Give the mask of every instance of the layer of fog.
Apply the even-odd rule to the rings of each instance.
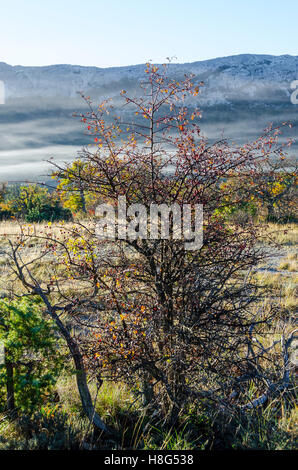
[[[19,149],[8,151],[0,151],[0,181],[6,181],[11,183],[30,182],[49,182],[51,179],[51,174],[54,169],[53,165],[48,160],[60,165],[71,162],[76,156],[81,147],[60,145],[62,146],[54,146],[29,149]]]

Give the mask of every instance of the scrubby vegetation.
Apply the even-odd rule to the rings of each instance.
[[[295,325],[297,257],[294,251],[297,234],[295,168],[278,139],[281,129],[269,127],[256,142],[236,147],[223,140],[212,144],[202,138],[196,120],[200,112],[185,107],[184,100],[200,92],[187,77],[182,83],[167,79],[166,72],[148,64],[148,83],[144,84],[139,97],[131,98],[122,92],[125,102],[135,113],[136,123],[124,123],[118,115],[111,121],[108,103],[95,108],[87,97],[88,113],[80,116],[96,146],[82,150],[80,159],[65,167],[56,166],[53,173],[54,191],[39,186],[3,187],[0,201],[3,221],[0,227],[0,264],[2,300],[0,304],[0,339],[3,346],[0,380],[1,430],[0,449],[292,449],[296,446],[297,408],[295,390],[297,359],[294,352],[297,339]],[[151,203],[176,206],[204,204],[203,244],[195,250],[185,250],[186,237],[175,237],[176,226],[172,220],[169,236],[150,240],[142,237],[141,205],[149,211]],[[136,204],[129,220],[137,236],[111,240],[99,240],[94,214],[96,206],[102,202],[115,208],[120,197],[125,197],[128,205]]]
[[[2,189],[0,193],[0,220],[8,220],[12,218],[29,222],[57,221],[62,220],[70,220],[72,217],[71,211],[63,207],[59,198],[56,192],[49,192],[47,188],[34,184],[29,184],[27,185],[14,185],[12,186],[2,185]]]

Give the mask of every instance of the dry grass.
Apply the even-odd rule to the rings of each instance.
[[[268,223],[270,224],[265,225],[262,231],[264,237],[264,242],[267,244],[276,243],[282,246],[293,246],[297,245],[298,241],[298,224],[293,223],[289,224],[281,225],[272,223]]]
[[[37,223],[31,224],[27,223],[23,223],[16,221],[2,221],[0,224],[0,243],[5,243],[8,239],[12,239],[21,234],[22,233],[27,236],[31,236],[32,243],[37,242],[38,238],[34,239],[34,235],[35,237],[42,236],[50,229],[51,233],[57,238],[62,232],[66,230],[68,231],[74,228],[75,224],[68,222],[46,223]]]
[[[255,273],[253,276],[259,285],[270,288],[272,297],[267,299],[268,304],[278,304],[280,316],[286,318],[290,318],[297,308],[298,303],[297,298],[298,274],[293,274],[290,272],[286,275],[279,272],[274,272],[267,271]]]
[[[292,253],[289,253],[281,262],[279,266],[280,271],[281,270],[284,270],[292,272],[298,272],[298,253],[296,252]]]

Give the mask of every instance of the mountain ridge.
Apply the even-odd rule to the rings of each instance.
[[[277,55],[271,54],[260,54],[244,53],[240,53],[242,54],[237,54],[225,56],[221,56],[213,58],[193,61],[189,62],[169,62],[170,65],[187,65],[212,62],[213,61],[217,61],[229,59],[234,58],[254,57],[263,58],[298,58],[298,55],[284,54]],[[147,63],[129,64],[122,66],[115,66],[101,67],[92,65],[89,66],[77,64],[63,63],[52,64],[42,65],[24,65],[20,64],[12,65],[0,60],[0,66],[3,65],[8,66],[14,68],[18,67],[27,68],[46,68],[60,66],[77,67],[86,68],[90,68],[102,70],[117,69],[121,69],[130,67],[134,67],[145,66]],[[157,65],[163,65],[163,63],[157,63],[153,62]]]
[[[170,77],[181,77],[185,74],[194,74],[194,81],[205,81],[205,86],[198,100],[203,105],[211,105],[227,103],[236,99],[246,101],[249,97],[270,102],[274,93],[278,93],[283,100],[289,100],[291,92],[291,82],[298,78],[298,56],[285,55],[277,56],[258,54],[241,54],[237,55],[186,63],[168,63],[168,73]],[[105,98],[109,95],[115,96],[128,83],[129,88],[133,87],[132,81],[139,82],[145,77],[145,64],[104,68],[65,64],[57,64],[46,66],[13,66],[0,62],[0,79],[5,83],[5,93],[7,103],[10,99],[30,97],[60,97],[73,98],[81,91],[93,95],[95,99]]]
[[[112,97],[118,115],[120,90],[124,89],[131,95],[138,93],[138,86],[145,77],[145,64],[104,68],[65,64],[57,64],[46,66],[12,66],[0,61],[0,78],[5,84],[5,104],[0,106],[0,179],[5,166],[11,163],[11,152],[19,151],[13,164],[24,166],[29,161],[28,150],[32,150],[32,162],[30,172],[35,171],[34,166],[38,160],[38,149],[40,149],[40,159],[52,156],[55,147],[61,157],[73,158],[74,146],[79,147],[86,144],[88,140],[79,121],[72,118],[72,112],[86,110],[86,105],[79,94],[79,91],[91,97],[95,104]],[[290,120],[294,125],[292,132],[285,133],[282,138],[297,138],[298,121],[297,116],[298,107],[291,102],[291,83],[298,78],[298,57],[286,54],[277,56],[266,54],[240,54],[188,63],[170,63],[168,67],[168,76],[181,81],[185,74],[194,74],[193,82],[198,85],[202,80],[204,84],[196,98],[191,97],[184,103],[190,107],[199,107],[202,111],[202,118],[200,124],[203,134],[212,140],[223,134],[237,142],[243,142],[256,138],[271,121],[275,124]],[[298,147],[292,147],[298,154]],[[133,119],[127,113],[126,118]]]

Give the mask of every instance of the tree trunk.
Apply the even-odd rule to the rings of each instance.
[[[154,404],[154,391],[151,383],[150,382],[150,376],[148,372],[146,371],[142,371],[141,376],[141,385],[142,399],[142,403],[143,407],[147,407]]]
[[[274,203],[271,199],[267,204],[267,219],[270,223],[270,221],[274,221],[275,219]]]
[[[80,352],[77,344],[70,338],[65,338],[67,342],[75,364],[76,368],[76,379],[79,392],[83,409],[87,416],[90,421],[98,428],[106,433],[110,433],[108,428],[95,411],[94,407],[88,386],[87,382],[87,378],[84,365],[82,356]]]
[[[82,208],[83,213],[87,213],[86,207],[86,203],[84,191],[80,186],[80,193]]]
[[[8,358],[8,352],[7,348],[4,347],[4,356],[6,372],[6,385],[7,393],[6,406],[8,411],[12,411],[15,410],[14,386],[13,369],[13,365]]]
[[[108,434],[113,434],[95,411],[87,382],[87,378],[83,358],[78,345],[62,322],[59,317],[51,306],[47,298],[40,290],[39,292],[48,308],[48,313],[55,322],[60,332],[66,341],[70,352],[75,364],[76,370],[76,379],[83,409],[89,420],[100,430]]]

